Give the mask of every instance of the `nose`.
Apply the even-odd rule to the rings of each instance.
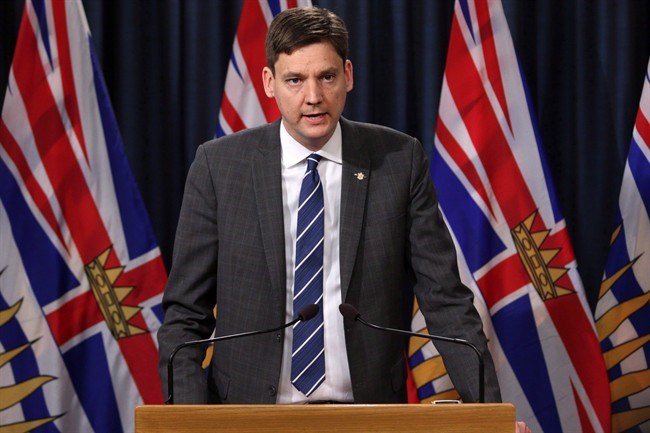
[[[310,105],[316,105],[322,102],[323,96],[320,80],[307,80],[304,90],[305,92],[305,102]]]

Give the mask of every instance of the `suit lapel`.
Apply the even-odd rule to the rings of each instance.
[[[265,133],[261,137],[259,145],[259,151],[252,165],[253,172],[252,176],[261,234],[271,281],[271,285],[274,290],[283,294],[282,301],[286,290],[286,267],[284,237],[284,229],[281,172],[281,150],[279,129],[280,121],[277,121],[265,129]]]
[[[355,127],[345,119],[341,118],[342,138],[342,153],[343,161],[341,195],[340,234],[340,261],[342,302],[346,300],[352,274],[354,267],[365,215],[367,193],[370,175],[370,161],[368,149],[364,144]]]

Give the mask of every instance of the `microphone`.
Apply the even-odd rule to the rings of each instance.
[[[317,315],[320,309],[318,305],[314,304],[309,304],[302,308],[298,313],[297,317],[293,320],[280,326],[270,329],[259,330],[205,339],[188,341],[177,345],[171,353],[169,357],[167,369],[168,369],[168,376],[167,380],[168,388],[168,397],[164,404],[174,404],[173,377],[173,362],[176,355],[180,350],[186,347],[193,346],[227,340],[242,337],[252,336],[281,330],[302,321],[308,321]]]
[[[484,360],[482,354],[475,345],[468,341],[463,339],[417,333],[398,329],[379,326],[368,322],[364,320],[358,310],[354,306],[344,303],[339,306],[340,313],[346,318],[354,322],[358,321],[371,328],[383,331],[409,336],[419,337],[437,341],[441,341],[464,345],[472,348],[478,357],[479,371],[479,403],[484,403]]]

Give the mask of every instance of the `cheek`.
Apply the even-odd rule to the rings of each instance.
[[[279,98],[281,99],[276,98],[276,102],[280,111],[284,117],[288,120],[295,121],[299,117],[300,113],[300,105],[295,102],[294,100],[285,98]]]
[[[345,103],[347,94],[346,92],[337,92],[333,97],[333,102],[334,100],[336,107],[337,105],[342,112],[343,108],[343,107]]]

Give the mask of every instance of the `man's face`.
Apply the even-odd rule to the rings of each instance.
[[[265,91],[268,97],[274,97],[283,118],[284,125],[291,136],[305,147],[314,151],[320,149],[332,136],[344,107],[347,93],[353,88],[352,63],[348,60],[344,63],[331,44],[326,42],[319,42],[296,49],[291,55],[280,54],[275,64],[275,75],[268,67],[264,67],[263,78]]]

